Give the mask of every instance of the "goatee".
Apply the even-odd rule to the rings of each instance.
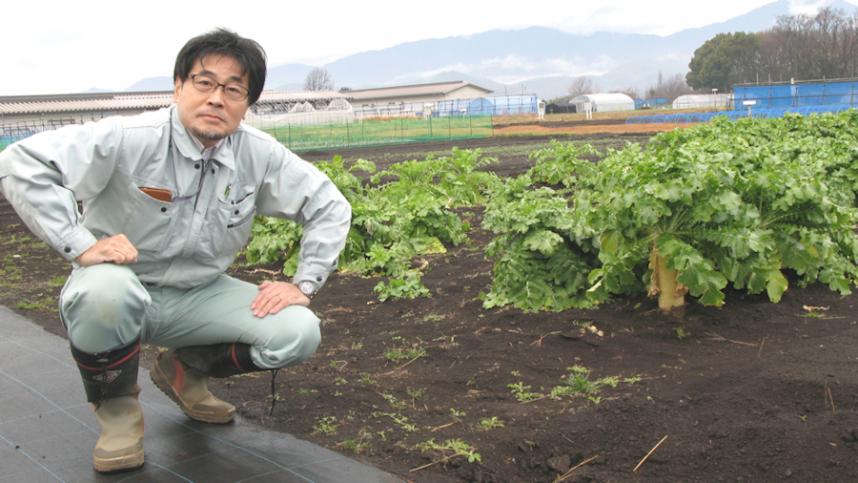
[[[218,141],[226,137],[226,134],[220,132],[214,131],[205,131],[193,128],[192,129],[192,133],[195,137],[201,141]]]

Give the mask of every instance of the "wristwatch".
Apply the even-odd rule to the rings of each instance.
[[[304,280],[299,282],[297,285],[300,292],[309,298],[312,299],[316,293],[317,289],[316,284],[311,281]]]

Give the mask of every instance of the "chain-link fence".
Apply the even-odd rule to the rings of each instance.
[[[378,145],[480,138],[490,137],[493,133],[493,115],[454,115],[448,112],[421,117],[413,116],[368,116],[364,111],[357,117],[353,111],[336,112],[314,112],[271,115],[248,115],[248,123],[270,134],[287,147],[295,151]],[[34,121],[19,121],[14,124],[0,125],[0,151],[11,143],[43,131],[55,129],[67,124],[75,124],[74,120],[62,123]]]
[[[317,149],[396,144],[433,141],[454,140],[491,137],[493,129],[493,116],[447,116],[419,118],[410,117],[360,118],[346,121],[315,124],[280,124],[274,123],[267,125],[261,118],[254,121],[257,127],[270,134],[291,150],[300,152]]]
[[[270,134],[287,147],[295,151],[349,147],[479,138],[491,137],[493,130],[493,116],[447,116],[443,117],[411,118],[405,117],[371,118],[340,120],[332,122],[293,124],[258,117],[252,122],[256,127]],[[54,129],[59,126],[33,122],[34,123],[19,123],[13,126],[0,126],[0,151],[12,143],[42,131]]]

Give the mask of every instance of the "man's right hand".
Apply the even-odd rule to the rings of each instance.
[[[112,263],[120,265],[125,265],[132,264],[137,262],[138,254],[137,250],[124,234],[119,234],[101,239],[75,259],[80,266],[84,267],[103,263]]]

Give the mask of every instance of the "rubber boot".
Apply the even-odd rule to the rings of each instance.
[[[95,469],[100,472],[111,472],[138,468],[144,464],[144,454],[143,443],[144,427],[143,416],[137,396],[122,396],[102,401],[95,410],[96,418],[101,428],[101,432],[93,451],[93,464]]]
[[[137,381],[140,345],[136,342],[130,345],[106,353],[94,354],[85,353],[72,347],[71,351],[80,371],[88,401],[92,404],[101,432],[93,451],[93,467],[100,472],[113,472],[134,469],[144,465],[144,453],[143,444],[144,428],[143,417],[138,398],[140,390]]]
[[[234,419],[235,409],[233,405],[214,396],[207,387],[207,378],[212,377],[228,377],[232,375],[262,370],[254,365],[250,357],[250,346],[245,344],[230,343],[205,346],[196,346],[167,351],[159,354],[150,373],[153,383],[177,404],[189,418],[203,422],[221,424],[230,422]]]

